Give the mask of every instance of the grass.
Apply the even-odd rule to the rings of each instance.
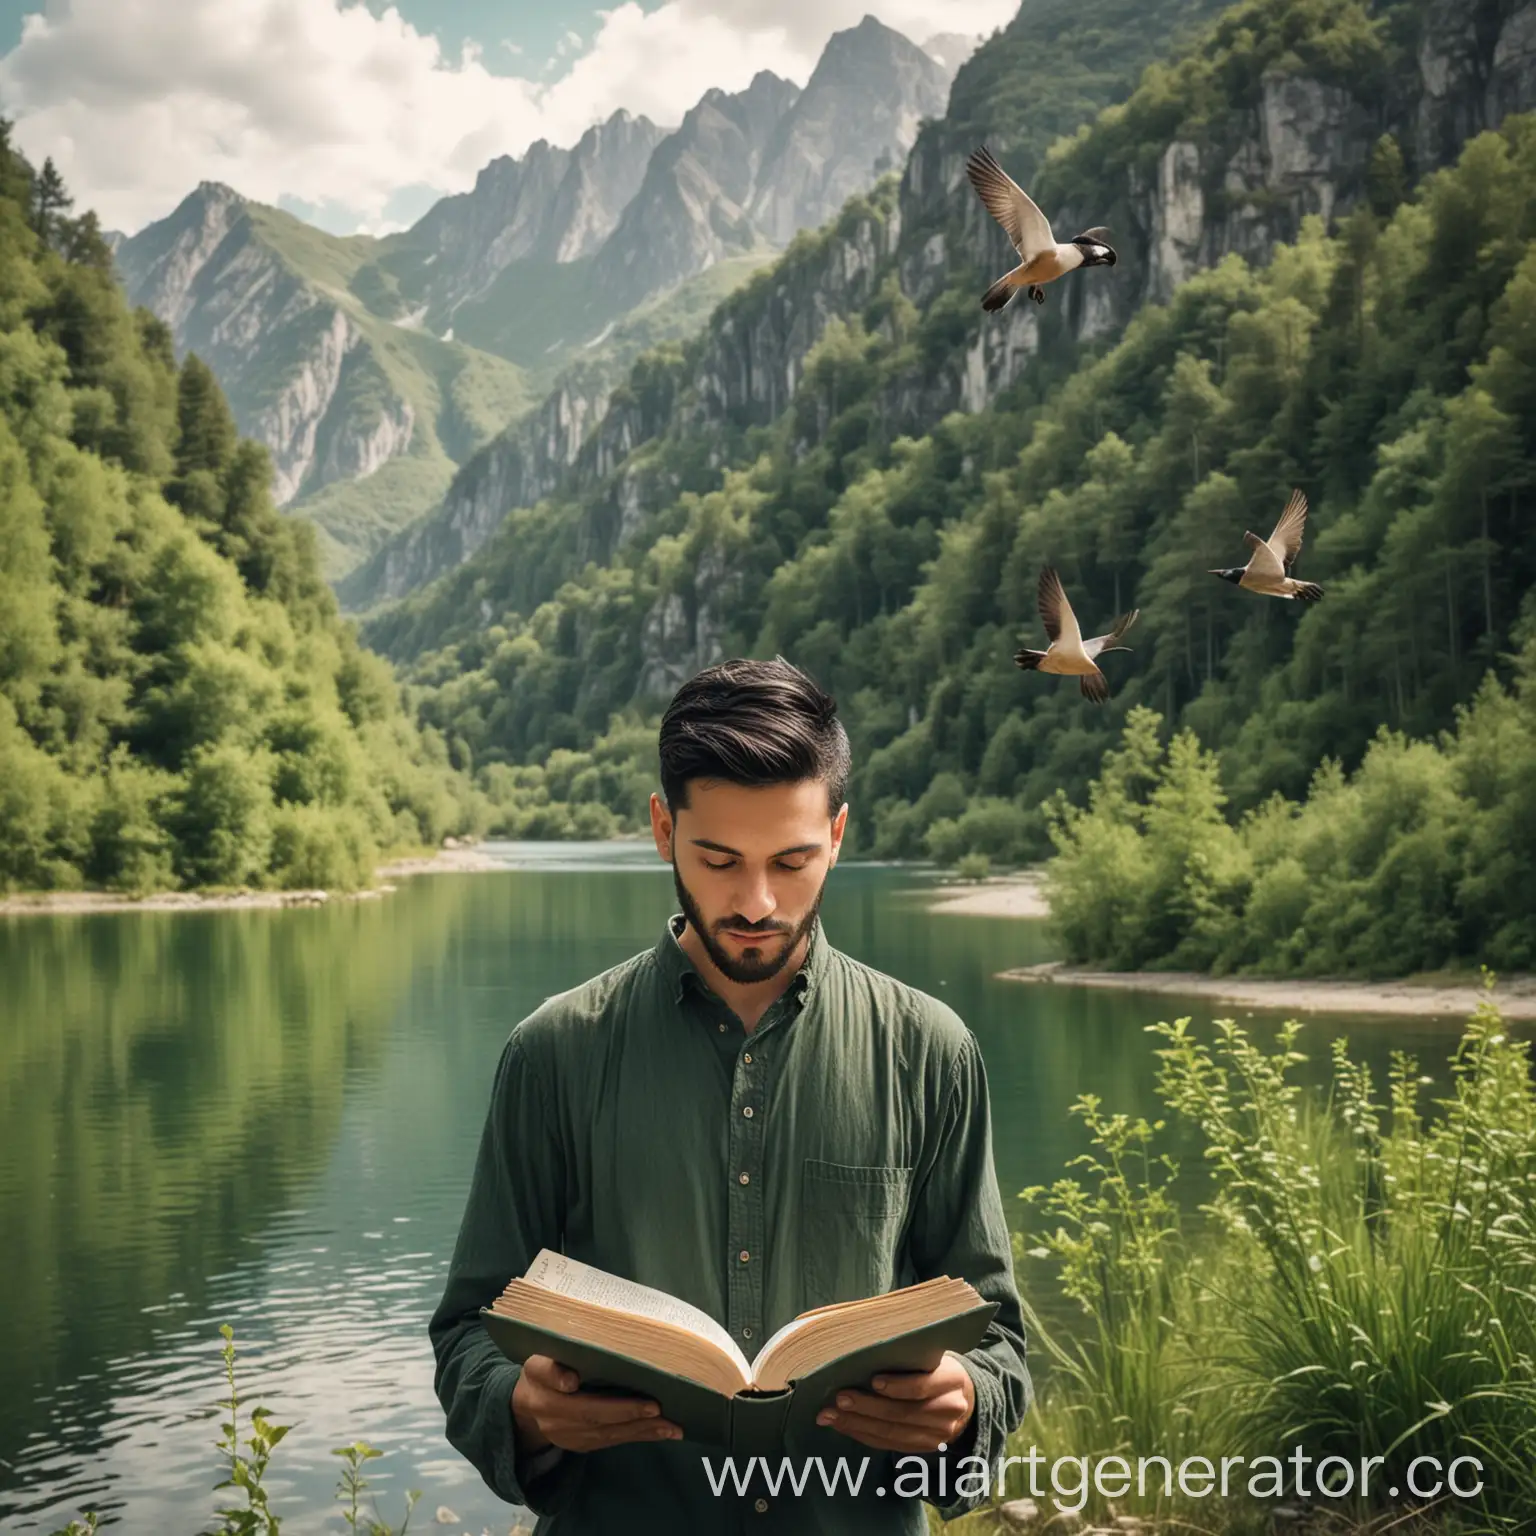
[[[1067,1336],[1025,1309],[1042,1365],[1040,1401],[1018,1438],[1052,1457],[1142,1456],[1243,1458],[1239,1478],[1260,1477],[1261,1457],[1280,1458],[1283,1500],[1316,1529],[1512,1532],[1536,1528],[1536,1100],[1527,1045],[1508,1036],[1493,1000],[1490,978],[1430,1106],[1422,1101],[1434,1081],[1399,1053],[1383,1101],[1343,1040],[1334,1042],[1331,1091],[1311,1098],[1292,1080],[1301,1026],[1289,1024],[1268,1053],[1231,1020],[1217,1023],[1214,1045],[1195,1039],[1186,1020],[1152,1026],[1167,1120],[1129,1119],[1084,1096],[1074,1107],[1093,1140],[1075,1175],[1026,1191],[1034,1235],[1017,1240],[1023,1294],[1030,1262],[1050,1263],[1082,1320]],[[1276,1500],[1242,1493],[1218,1512],[1209,1499],[1160,1491],[1155,1478],[1145,1497],[1091,1495],[1084,1513],[1097,1523],[1134,1515],[1169,1529],[1267,1531]],[[1418,1457],[1476,1457],[1481,1490],[1470,1498],[1415,1500],[1407,1494],[1409,1465]],[[1178,1165],[1160,1149],[1172,1120],[1199,1135],[1209,1196],[1191,1215],[1171,1196]],[[1299,1449],[1314,1468],[1327,1456],[1355,1468],[1352,1492],[1299,1496],[1290,1459]],[[1363,1494],[1358,1471],[1369,1458],[1381,1458]]]

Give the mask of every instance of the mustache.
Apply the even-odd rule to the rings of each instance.
[[[778,933],[786,933],[791,930],[788,925],[778,924],[768,927],[760,927],[745,923],[724,920],[716,924],[717,930],[766,936]]]

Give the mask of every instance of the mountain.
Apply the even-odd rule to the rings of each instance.
[[[113,261],[129,297],[168,324],[178,354],[194,352],[210,366],[227,394],[242,432],[265,445],[272,459],[274,498],[283,507],[308,497],[310,513],[329,537],[329,566],[343,569],[448,485],[455,467],[528,401],[521,371],[501,358],[389,322],[372,313],[350,284],[378,246],[370,237],[330,237],[277,210],[247,200],[225,185],[204,182],[171,215],[118,244]],[[367,482],[365,518],[357,519],[358,482]]]
[[[869,15],[857,26],[832,36],[805,88],[779,122],[763,157],[749,207],[752,222],[774,245],[787,245],[799,229],[821,226],[852,196],[867,189],[876,177],[900,164],[913,144],[921,120],[942,116],[953,71]]]
[[[1223,780],[1239,806],[1299,790],[1325,754],[1356,762],[1377,725],[1439,730],[1531,615],[1532,549],[1520,518],[1532,479],[1527,359],[1535,140],[1513,110],[1536,107],[1531,0],[1467,15],[1455,0],[1249,0],[1201,27],[1198,7],[1167,5],[1155,17],[1180,50],[1143,74],[1123,0],[1038,0],[961,68],[945,119],[920,133],[899,189],[886,183],[733,294],[688,345],[642,360],[552,492],[507,514],[467,564],[366,622],[365,639],[412,668],[425,718],[477,765],[536,765],[564,747],[573,776],[696,669],[726,653],[785,654],[811,668],[844,701],[858,761],[856,836],[902,856],[934,846],[1020,857],[1044,851],[1041,803],[1057,788],[1081,795],[1127,705],[1145,699],[1221,748]],[[1043,310],[982,316],[977,297],[998,268],[963,175],[963,150],[985,137],[1028,183],[1058,187],[1047,208],[1122,206],[1121,267],[1061,284]],[[1110,708],[1097,715],[1006,664],[1033,621],[1033,579],[1049,559],[1096,614],[1143,608]],[[1314,498],[1305,570],[1330,592],[1314,615],[1221,600],[1231,592],[1204,573],[1243,530],[1273,516],[1294,484]],[[1221,216],[1166,300],[1145,296],[1147,250],[1191,203],[1159,173],[1175,143],[1194,147],[1204,208]],[[1096,92],[1112,101],[1050,153],[1073,100]],[[1449,122],[1475,135],[1443,170]]]
[[[671,134],[622,110],[587,131],[571,150],[536,141],[520,159],[502,155],[482,170],[472,191],[439,200],[412,229],[382,238],[330,236],[222,186],[202,185],[171,215],[115,247],[128,295],[170,323],[178,348],[205,356],[229,395],[241,427],[272,450],[279,504],[314,521],[321,530],[328,575],[339,580],[444,499],[457,469],[494,435],[539,402],[538,419],[557,417],[579,436],[595,423],[640,345],[666,339],[686,316],[702,317],[701,296],[722,297],[807,223],[822,223],[853,186],[868,185],[882,161],[900,158],[921,114],[941,109],[945,70],[900,36],[870,19],[832,39],[808,89],[809,109],[796,117],[799,88],[764,71],[742,92],[709,91]],[[771,231],[758,227],[750,210],[759,194]]]
[[[883,166],[898,165],[926,115],[942,112],[950,74],[900,34],[870,18],[831,37],[804,91],[764,70],[740,93],[709,91],[653,154],[640,188],[595,256],[557,265],[510,265],[484,297],[459,309],[457,333],[529,363],[555,348],[570,356],[573,335],[609,353],[608,366],[569,368],[538,406],[467,464],[433,513],[388,539],[337,586],[348,608],[364,609],[406,593],[466,558],[511,508],[529,504],[549,492],[574,462],[635,355],[620,319],[668,293],[712,283],[722,299],[730,276],[745,277],[803,229],[826,223],[853,192],[869,188]]]
[[[765,70],[759,72],[745,90],[734,94],[709,90],[653,157],[640,190],[625,211],[616,230],[595,258],[591,282],[604,303],[625,310],[646,296],[727,256],[751,251],[764,238],[750,220],[749,209],[763,159],[777,129],[800,95],[799,88]]]
[[[489,163],[478,175],[472,191],[440,199],[411,230],[380,240],[377,257],[358,272],[353,285],[379,314],[451,338],[459,306],[483,297],[503,271],[517,263],[570,263],[592,254],[608,238],[641,181],[650,157],[665,133],[645,118],[621,110],[587,131],[572,150],[559,149],[540,138],[520,160],[503,155]]]

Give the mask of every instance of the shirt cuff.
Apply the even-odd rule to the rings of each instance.
[[[509,1363],[499,1368],[487,1390],[495,1394],[503,1406],[500,1411],[506,1433],[498,1436],[494,1459],[495,1485],[506,1501],[522,1505],[537,1515],[555,1513],[571,1495],[583,1460],[581,1456],[550,1444],[532,1453],[518,1454],[511,1400],[522,1367]]]
[[[956,1479],[969,1477],[973,1486],[978,1468],[970,1458],[980,1458],[989,1469],[993,1458],[992,1442],[997,1416],[996,1394],[1001,1390],[991,1373],[975,1366],[966,1355],[961,1360],[972,1380],[975,1397],[973,1414],[956,1444],[943,1452],[930,1453],[935,1473],[941,1461],[945,1466],[944,1493],[930,1499],[941,1519],[947,1521],[990,1502],[990,1471],[978,1491],[956,1494]],[[937,1494],[937,1484],[931,1480],[930,1485]]]
[[[528,1456],[526,1460],[519,1461],[517,1467],[518,1481],[525,1488],[553,1467],[564,1456],[564,1448],[551,1444]]]

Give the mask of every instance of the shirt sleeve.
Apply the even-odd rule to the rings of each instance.
[[[975,1415],[957,1443],[928,1457],[930,1500],[944,1521],[988,1503],[992,1490],[990,1469],[986,1489],[974,1490],[977,1463],[956,1464],[980,1456],[991,1470],[1006,1450],[1008,1436],[1019,1427],[1033,1399],[1024,1325],[1013,1269],[1011,1238],[1003,1211],[992,1152],[989,1100],[984,1065],[975,1037],[968,1031],[955,1063],[940,1124],[936,1159],[915,1201],[909,1249],[920,1280],[943,1274],[966,1279],[984,1299],[1000,1304],[981,1342],[962,1359],[975,1387]],[[955,1495],[956,1479],[966,1479],[967,1493]],[[938,1466],[945,1463],[941,1494]]]
[[[541,1514],[555,1512],[570,1499],[586,1458],[577,1452],[517,1454],[510,1401],[522,1367],[506,1358],[487,1334],[479,1316],[513,1276],[523,1274],[540,1248],[561,1249],[564,1220],[564,1160],[555,1117],[519,1029],[514,1030],[502,1053],[445,1289],[428,1327],[436,1362],[434,1387],[446,1414],[446,1437],[502,1499]]]

